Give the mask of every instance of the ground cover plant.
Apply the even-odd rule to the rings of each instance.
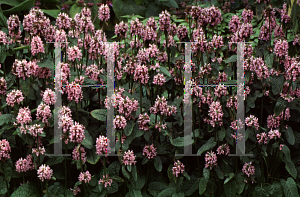
[[[44,2],[24,1],[1,1],[5,9],[0,10],[0,66],[0,196],[104,196],[120,197],[143,196],[165,197],[202,196],[238,197],[247,196],[299,196],[300,180],[299,128],[300,124],[300,70],[299,1],[247,1],[177,2],[173,0],[157,3],[150,1],[137,1],[129,3],[147,11],[145,15],[123,15],[127,9],[120,9],[115,2],[73,1],[63,2],[62,10],[55,10],[56,1],[49,5]],[[55,59],[55,44],[63,41],[61,49],[62,105],[58,125],[63,131],[61,136],[63,152],[72,156],[47,156],[54,153],[54,144],[58,139],[54,134],[54,105],[57,100],[54,89]],[[245,42],[244,60],[245,80],[245,136],[236,135],[237,88],[233,85],[237,82],[237,42]],[[185,46],[182,42],[190,42],[192,49],[192,139],[186,143],[184,135],[184,92]],[[103,156],[110,151],[110,142],[107,137],[107,108],[114,102],[114,125],[117,151],[121,156]],[[110,57],[114,60],[115,87],[113,100],[107,98],[107,64]],[[236,141],[244,138],[246,152],[254,156],[228,156],[236,153]],[[195,156],[176,156],[186,145],[192,145]],[[105,42],[116,42],[114,54],[108,54]],[[107,36],[106,32],[113,23],[113,36]],[[163,9],[158,13],[152,13],[153,6]],[[104,84],[100,87],[88,86],[92,84]],[[220,84],[215,87],[208,84]],[[179,9],[178,4],[185,8]]]

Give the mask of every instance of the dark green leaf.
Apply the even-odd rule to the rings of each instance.
[[[291,127],[289,125],[288,128],[285,133],[285,135],[287,139],[288,142],[292,145],[294,145],[295,141],[295,136],[293,131]]]
[[[85,160],[89,163],[94,165],[99,161],[100,157],[100,156],[95,153],[95,149],[93,147],[92,151],[89,151],[87,155],[87,160]]]
[[[58,10],[48,10],[42,9],[43,12],[48,15],[56,19],[58,16],[60,12],[60,10],[56,9]]]
[[[283,185],[283,190],[286,197],[299,197],[299,193],[298,193],[296,184],[294,180],[290,177],[288,177],[287,181],[284,181],[282,178],[281,181],[280,180],[282,187]]]
[[[6,184],[5,180],[3,176],[0,176],[0,195],[5,194],[7,191]]]
[[[85,130],[85,135],[84,133],[85,137],[83,141],[82,140],[82,145],[88,149],[92,149],[93,147],[93,140],[91,136],[87,130]]]
[[[137,181],[137,168],[134,164],[134,166],[132,166],[132,174],[134,181]]]
[[[159,193],[158,197],[169,197],[175,192],[175,188],[171,187],[169,187],[167,188],[161,192]]]
[[[209,150],[215,147],[217,143],[217,142],[214,141],[214,137],[211,137],[205,144],[201,146],[202,147],[198,150],[197,154],[201,154],[200,155],[204,152]]]
[[[11,122],[11,121],[14,116],[15,115],[9,114],[2,114],[4,115],[0,115],[0,126],[2,126],[4,124]]]
[[[25,95],[23,96],[28,96],[28,95],[30,91],[30,86],[31,86],[30,82],[30,78],[26,78],[26,80],[24,80],[20,79],[20,83],[22,91],[22,93]]]
[[[207,186],[208,180],[207,180],[203,177],[201,177],[199,183],[199,194],[202,195],[205,191]]]
[[[176,146],[177,147],[181,147],[191,145],[193,143],[193,139],[192,139],[191,135],[190,135],[183,137],[179,137],[175,139],[170,139],[172,145]]]
[[[32,183],[26,183],[24,184],[23,184],[16,189],[11,195],[11,197],[26,197],[35,196],[37,189]]]
[[[122,174],[128,179],[130,179],[130,175],[126,170],[124,165],[122,165]]]
[[[279,94],[283,86],[284,82],[284,76],[282,75],[278,75],[280,76],[273,76],[272,79],[272,91],[274,95],[275,95]]]
[[[226,197],[229,197],[236,196],[237,188],[238,190],[238,185],[234,179],[228,182],[229,183],[224,184],[224,190]]]
[[[154,165],[157,171],[161,172],[162,170],[162,162],[159,156],[157,155],[158,156],[154,157]]]
[[[71,17],[74,18],[76,14],[81,12],[82,7],[80,7],[76,4],[72,5],[69,12]]]
[[[129,0],[125,1],[119,0],[113,0],[112,3],[114,5],[113,8],[115,14],[119,20],[120,21],[125,20],[121,18],[121,16],[130,15],[136,15],[145,16],[146,10],[144,7],[140,6],[137,5],[134,0]]]
[[[21,3],[15,6],[10,9],[6,10],[3,11],[4,14],[7,15],[14,13],[17,13],[23,11],[27,11],[31,9],[34,4],[34,1],[36,0],[27,0],[25,1],[24,1]]]
[[[116,161],[112,162],[109,166],[108,169],[110,173],[108,173],[112,176],[117,175],[119,175],[119,173],[121,166],[119,162],[120,161]]]
[[[279,97],[274,108],[274,110],[275,116],[279,116],[282,111],[284,110],[286,106],[285,101],[282,97]]]

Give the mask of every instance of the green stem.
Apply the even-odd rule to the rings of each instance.
[[[46,191],[47,197],[49,197],[48,188],[48,183],[46,183]]]
[[[7,180],[5,170],[4,173],[4,177],[6,184],[6,185],[8,196],[10,196],[10,193],[8,185],[8,181]],[[24,179],[24,174],[23,177]]]
[[[65,162],[64,161],[65,169],[65,188],[67,188],[67,163],[66,162],[67,162],[66,158],[68,157],[65,157]],[[67,144],[65,144],[65,153],[66,155],[68,151],[67,150]],[[65,194],[66,196],[66,193]]]

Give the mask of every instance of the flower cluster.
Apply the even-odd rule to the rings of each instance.
[[[0,159],[1,161],[5,161],[6,159],[10,159],[10,155],[11,149],[9,142],[6,139],[2,139],[0,142]]]
[[[81,146],[79,151],[79,147],[75,147],[72,152],[72,156],[73,160],[78,160],[79,162],[81,158],[82,163],[85,164],[87,158],[86,157],[86,153],[84,148],[82,147]]]
[[[24,99],[22,92],[19,90],[12,90],[11,92],[7,94],[7,96],[6,101],[9,106],[14,107],[15,103],[16,103],[20,104]]]
[[[205,156],[205,168],[211,167],[209,168],[211,169],[213,168],[213,166],[217,166],[217,157],[215,153],[211,151],[209,152],[207,152]]]
[[[211,124],[214,128],[216,125],[216,123],[219,123],[220,127],[223,123],[222,118],[223,118],[223,114],[222,107],[219,101],[215,101],[217,102],[212,102],[212,103],[209,107],[209,112],[208,110],[209,114],[208,113],[209,117],[210,118],[204,118],[203,120],[209,124]]]
[[[48,88],[47,88],[44,93],[43,95],[43,99],[44,103],[46,103],[48,105],[54,105],[56,101],[56,99],[55,92],[52,90]]]
[[[109,139],[106,139],[108,138],[100,135],[99,138],[96,139],[96,154],[100,155],[103,154],[108,154],[110,150],[109,143]]]
[[[153,144],[149,145],[145,145],[143,149],[143,156],[145,156],[149,159],[151,159],[155,157],[157,153],[156,150],[156,149]]]
[[[81,172],[78,178],[80,182],[82,182],[89,183],[91,179],[91,173],[90,175],[89,171],[85,171],[87,172]]]
[[[122,163],[125,165],[130,165],[134,164],[135,165],[137,161],[135,161],[136,156],[134,154],[132,150],[127,150],[129,151],[124,152]]]
[[[42,103],[38,106],[36,116],[38,120],[42,120],[43,123],[48,123],[48,119],[51,117],[51,113],[50,106],[46,104]]]
[[[217,150],[217,154],[219,155],[223,155],[222,154],[226,156],[227,155],[231,152],[230,151],[229,145],[225,144],[222,144],[224,145],[219,146]]]
[[[139,125],[139,129],[147,131],[149,128],[148,123],[150,123],[150,118],[147,113],[143,113],[145,114],[140,114],[138,120]]]
[[[178,160],[176,161],[178,162],[174,162],[174,167],[172,167],[172,169],[174,176],[178,177],[178,174],[183,173],[185,170],[185,165],[183,164]]]
[[[46,180],[50,180],[53,174],[53,171],[48,165],[42,164],[37,171],[38,177],[43,183]]]
[[[70,128],[69,135],[70,141],[76,143],[80,144],[83,141],[85,137],[84,133],[85,127],[77,122],[74,123],[76,124],[73,124]]]
[[[251,115],[245,119],[245,122],[248,127],[252,127],[253,126],[257,131],[259,128],[258,118],[253,115]]]
[[[99,180],[98,184],[102,184],[103,185],[104,183],[104,187],[107,187],[109,185],[110,187],[113,181],[111,178],[110,179],[108,174],[105,175],[103,175],[103,178]]]
[[[153,107],[150,108],[150,112],[154,114],[169,116],[171,116],[171,114],[176,113],[176,107],[174,106],[167,105],[167,102],[164,96],[160,98],[158,95],[157,98]]]

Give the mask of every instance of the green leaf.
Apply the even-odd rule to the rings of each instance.
[[[191,179],[189,175],[185,170],[183,173],[183,176],[187,178],[189,181]]]
[[[125,177],[128,179],[130,179],[130,175],[126,170],[124,165],[122,165],[122,173],[124,176]]]
[[[170,137],[171,144],[177,147],[181,147],[186,146],[193,144],[194,140],[192,139],[191,135],[188,135],[184,137],[179,137],[175,139],[171,139]]]
[[[2,195],[6,193],[7,191],[5,180],[3,176],[0,176],[0,195]]]
[[[19,5],[22,1],[23,0],[1,0],[0,3],[3,4],[9,5],[14,7],[15,6]]]
[[[0,25],[4,27],[8,27],[7,24],[7,19],[3,13],[2,9],[1,8],[0,15]],[[6,51],[4,52],[5,54],[6,57]],[[2,63],[5,61],[0,62]],[[3,59],[4,58],[0,59],[3,60]]]
[[[37,65],[42,68],[44,67],[48,68],[52,71],[54,71],[54,65],[55,67],[54,62],[55,61],[51,58],[47,58],[45,59],[44,59],[39,62],[37,62]]]
[[[142,4],[143,0],[135,0],[136,4],[138,5]]]
[[[132,174],[134,181],[137,181],[137,168],[134,164],[134,166],[132,166]]]
[[[232,173],[229,173],[229,177],[226,178],[224,182],[224,185],[230,181],[234,176],[236,174]]]
[[[224,137],[225,139],[226,133],[225,129],[222,125],[221,130],[218,131],[218,141],[223,141]]]
[[[282,186],[283,186],[283,190],[285,195],[285,197],[299,197],[299,193],[298,193],[296,184],[294,180],[290,177],[289,176],[285,182],[282,178],[280,181]]]
[[[230,181],[224,185],[224,190],[226,197],[231,197],[236,196],[237,188],[238,190],[238,185],[234,179]]]
[[[296,179],[297,175],[297,171],[293,162],[291,161],[287,161],[284,163],[286,163],[285,167],[286,169],[293,178]]]
[[[203,177],[201,177],[199,183],[199,194],[202,195],[205,191],[207,186],[208,180],[207,180]]]
[[[152,16],[159,16],[159,15],[163,10],[162,8],[156,5],[156,3],[152,2],[151,2],[148,7],[146,14],[146,16],[144,17],[148,18]]]
[[[215,168],[214,166],[214,171],[215,171],[219,179],[224,179],[224,174],[221,170],[220,166],[216,166]]]
[[[128,123],[127,121],[127,124],[124,130],[124,134],[127,136],[130,136],[133,130],[135,123],[133,121],[129,121]]]
[[[4,14],[7,15],[14,13],[17,13],[23,11],[27,11],[31,9],[34,4],[34,0],[28,0],[24,1],[21,3],[15,6],[10,9],[6,10],[3,11]]]
[[[210,170],[204,167],[203,170],[203,177],[206,178],[204,179],[208,181],[209,179],[210,174]]]
[[[167,188],[161,192],[159,193],[158,197],[168,197],[173,196],[171,195],[175,192],[175,188],[171,187],[169,187]]]
[[[157,155],[158,156],[154,157],[154,165],[157,171],[160,172],[162,171],[162,162],[159,156]]]
[[[58,16],[60,12],[60,10],[56,9],[58,10],[48,10],[42,9],[43,12],[49,16],[50,16],[56,19]]]
[[[149,185],[149,189],[154,190],[160,192],[168,187],[169,186],[165,183],[163,182],[154,181],[153,183],[152,181]]]
[[[52,158],[48,160],[47,160],[45,164],[50,166],[61,163],[61,161],[62,163],[65,158],[62,156],[57,156],[53,158]]]
[[[261,197],[268,197],[269,195],[265,189],[260,186],[256,186],[255,189],[256,196]]]
[[[287,139],[287,141],[290,143],[288,144],[294,145],[295,141],[295,136],[293,131],[291,127],[289,125],[288,128],[285,133],[285,135]]]
[[[108,168],[110,176],[119,175],[119,173],[121,166],[119,162],[120,161],[115,161],[111,163]]]
[[[169,0],[169,4],[170,6],[168,7],[178,8],[178,5],[176,1],[174,0]]]
[[[170,73],[165,67],[161,66],[160,67],[160,71],[167,76],[171,77],[171,74]]]
[[[272,91],[274,95],[275,95],[279,94],[283,86],[284,82],[284,76],[282,75],[278,75],[280,76],[273,76],[272,79]]]
[[[172,197],[184,197],[186,195],[182,192],[178,193],[176,193],[172,194]]]
[[[275,116],[279,116],[282,111],[283,113],[283,109],[284,110],[286,106],[285,101],[282,97],[279,97],[274,108],[274,110]]]
[[[30,78],[26,78],[25,80],[20,79],[20,83],[22,91],[22,93],[25,95],[23,96],[28,96],[28,95],[30,91],[30,86],[31,86],[30,82]]]
[[[214,137],[211,137],[205,144],[201,146],[202,147],[198,150],[197,154],[201,154],[200,155],[204,152],[209,150],[215,147],[217,143],[217,142],[214,141]]]
[[[100,156],[95,153],[95,147],[91,150],[93,151],[88,151],[87,156],[87,160],[85,160],[89,163],[94,165],[99,161],[100,157]]]
[[[85,130],[85,135],[84,133],[85,137],[83,141],[82,140],[82,145],[88,149],[92,149],[93,147],[93,140],[91,136],[87,130]]]
[[[269,194],[271,195],[275,195],[277,197],[282,197],[283,193],[282,195],[282,190],[281,186],[279,182],[275,182],[271,185],[266,186],[266,188]]]
[[[108,194],[110,194],[114,193],[118,191],[118,186],[117,182],[112,182],[111,186],[108,186],[106,189]]]
[[[14,116],[15,115],[9,114],[2,114],[4,115],[0,115],[0,126],[2,126],[4,124],[11,122],[11,121]]]
[[[23,184],[16,189],[11,195],[11,197],[26,197],[35,196],[37,189],[32,183],[26,183],[24,184]]]
[[[119,21],[123,21],[122,20],[121,16],[130,15],[139,15],[144,17],[146,12],[146,9],[143,7],[136,4],[134,0],[129,0],[125,1],[121,0],[113,0],[112,3],[114,5],[113,8],[115,14],[119,20]],[[124,22],[126,22],[125,20]]]
[[[238,62],[237,61],[237,55],[232,55],[232,56],[226,59],[225,62],[226,63]]]
[[[72,5],[69,12],[71,17],[74,18],[76,14],[81,12],[82,7],[80,7],[76,4]]]
[[[93,117],[98,120],[101,121],[106,121],[106,117],[107,111],[106,109],[98,109],[91,111],[92,118]]]

